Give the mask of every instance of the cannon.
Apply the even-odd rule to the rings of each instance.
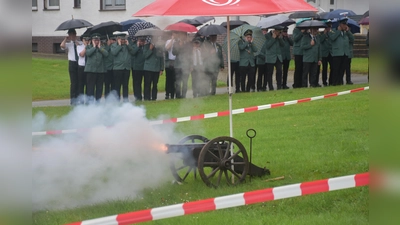
[[[236,139],[231,137],[225,136],[218,137],[210,140],[200,135],[191,135],[181,139],[177,144],[166,144],[166,152],[170,157],[170,169],[174,178],[178,182],[183,182],[192,171],[196,180],[197,171],[201,178],[206,185],[212,187],[218,187],[223,181],[230,185],[235,185],[244,181],[247,175],[256,176],[270,175],[269,169],[259,167],[251,163],[251,156],[250,161],[246,150],[242,143]]]

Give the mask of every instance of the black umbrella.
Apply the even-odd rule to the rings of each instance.
[[[94,26],[91,23],[85,20],[81,19],[77,19],[71,18],[73,19],[64,22],[59,25],[56,29],[56,31],[64,30],[68,30],[74,28],[80,28]]]
[[[122,26],[120,23],[112,21],[107,21],[109,22],[104,22],[96,25],[87,30],[85,33],[89,30],[90,34],[97,33],[101,34],[102,35],[107,35],[111,34],[116,31],[120,31],[122,30]]]
[[[316,12],[310,11],[301,11],[299,12],[295,12],[290,15],[289,16],[290,19],[305,18],[315,18],[313,19],[319,18],[319,16]]]
[[[197,16],[199,17],[195,17],[194,19],[202,23],[203,24],[212,20],[216,21],[214,20],[216,19],[212,16]]]
[[[203,23],[195,19],[184,19],[180,21],[178,22],[180,22],[192,25],[197,27],[198,26],[202,25]]]
[[[249,24],[248,22],[240,20],[233,20],[229,22],[230,24],[230,30],[234,29],[244,24]],[[227,28],[227,22],[224,22],[220,24],[222,26],[226,28]]]
[[[227,33],[227,29],[224,27],[220,25],[206,25],[199,29],[200,30],[196,33],[202,36],[206,36],[215,35],[223,34]]]
[[[297,25],[297,27],[302,28],[324,28],[328,26],[325,23],[325,22],[317,20],[307,20],[305,21],[304,21]]]
[[[329,12],[325,15],[323,17],[321,16],[322,19],[332,19],[345,17],[357,15],[352,10],[340,9],[336,9],[336,10]]]
[[[367,11],[363,14],[363,18],[368,17],[369,17],[369,10]]]
[[[152,27],[152,28],[143,29],[138,31],[137,33],[136,31],[135,37],[150,36],[162,36],[164,33],[165,32],[156,27]]]

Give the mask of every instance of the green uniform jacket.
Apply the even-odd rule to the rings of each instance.
[[[132,46],[133,52],[132,50],[131,62],[132,70],[137,70],[139,71],[144,69],[144,65],[145,59],[143,52],[143,45],[142,47],[138,47],[136,42],[133,42],[131,46]]]
[[[179,68],[185,71],[189,71],[192,64],[192,46],[190,42],[183,43],[182,46],[177,42],[176,41],[173,45],[172,54],[176,56],[175,61],[174,67],[177,68]]]
[[[303,55],[303,50],[301,48],[301,39],[303,38],[303,34],[299,28],[294,28],[293,33],[293,43],[294,41],[293,48],[293,54],[296,55]]]
[[[291,57],[290,46],[293,46],[293,42],[292,38],[288,37],[283,37],[283,40],[284,46],[281,47],[281,52],[283,61],[284,60],[291,60]]]
[[[318,36],[315,36],[314,42],[316,43],[312,46],[311,45],[311,41],[312,39],[310,34],[309,33],[305,33],[303,36],[301,44],[301,48],[303,51],[303,62],[317,62],[321,60],[321,53],[320,42],[318,38]]]
[[[329,37],[330,33],[324,34],[323,32],[319,34],[319,37],[321,45],[321,53],[322,57],[328,57],[329,53],[331,53],[332,49],[332,45],[331,41]]]
[[[216,48],[219,50],[215,50],[215,49],[211,42],[207,40],[208,41],[204,41],[201,47],[205,52],[203,52],[203,57],[207,57],[204,60],[205,66],[205,70],[211,72],[219,72],[219,70],[224,68],[224,62],[222,50],[222,46],[220,44],[216,43]],[[214,49],[216,53],[211,53]]]
[[[347,57],[352,58],[354,57],[353,51],[354,39],[354,35],[350,32],[352,31],[348,31],[349,43],[349,56]]]
[[[331,39],[332,45],[332,56],[342,56],[344,55],[349,56],[350,54],[349,47],[350,49],[349,42],[349,38],[350,32],[343,31],[343,35],[342,36],[342,32],[338,30],[331,30],[331,34],[330,32],[329,37]]]
[[[105,48],[108,52],[109,53],[107,57],[105,58],[105,62],[106,70],[113,70],[113,62],[114,58],[112,54],[111,55],[111,50],[110,46],[106,45]]]
[[[86,57],[87,59],[84,71],[86,72],[99,73],[104,73],[106,72],[105,67],[105,59],[108,55],[109,54],[105,47],[103,46],[99,48],[95,48],[91,45],[87,45],[86,48]]]
[[[258,50],[257,49],[253,44],[243,40],[239,40],[238,44],[239,48],[240,56],[239,66],[247,66],[250,64],[251,67],[255,67],[255,54]]]
[[[256,64],[259,65],[263,65],[267,62],[265,61],[266,45],[266,41],[264,41],[264,43],[260,50],[256,53]]]
[[[265,61],[266,63],[275,64],[278,59],[281,62],[283,62],[282,58],[281,49],[284,45],[282,38],[276,37],[278,38],[273,38],[272,35],[272,31],[265,35],[266,39],[266,43]]]
[[[143,70],[148,71],[155,72],[159,72],[164,70],[164,52],[163,48],[158,48],[154,47],[151,51],[150,48],[150,44],[145,44],[143,50],[143,54],[145,59],[144,66]]]
[[[113,43],[111,46],[111,52],[114,57],[113,66],[113,70],[130,70],[131,68],[131,56],[133,49],[131,45],[118,45],[118,43]]]

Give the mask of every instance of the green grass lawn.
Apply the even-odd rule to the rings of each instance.
[[[32,101],[46,100],[63,99],[69,98],[69,85],[70,85],[68,69],[68,60],[37,58],[32,58]],[[352,62],[352,72],[357,73],[366,74],[368,71],[368,58],[354,58]],[[159,92],[165,92],[165,75],[161,75],[159,80],[158,87]],[[294,60],[291,60],[289,69],[294,71]],[[129,93],[132,94],[132,78],[130,78]],[[225,82],[222,81],[218,81],[218,86],[226,86]],[[189,89],[191,86],[191,82],[189,79]]]
[[[245,134],[247,129],[252,128],[258,132],[253,142],[253,164],[271,169],[271,175],[252,179],[252,183],[248,182],[232,187],[225,186],[215,189],[207,187],[199,177],[195,180],[192,173],[182,185],[164,183],[160,186],[143,190],[139,198],[117,199],[98,204],[65,210],[49,210],[33,212],[32,219],[34,225],[49,225],[62,224],[173,204],[261,189],[364,172],[369,171],[369,90],[312,102],[248,113],[233,115],[234,136],[249,150],[249,141]],[[190,215],[145,223],[147,224],[261,224],[369,224],[369,187],[360,187],[313,195],[269,202]],[[140,103],[146,110],[146,117],[152,120],[162,115],[166,117],[180,117],[228,110],[228,98],[225,94],[196,99],[185,99]],[[349,86],[334,86],[323,88],[293,89],[269,92],[242,93],[233,95],[233,109],[292,100],[332,93],[349,89]],[[215,118],[174,124],[174,132],[182,135],[199,134],[211,139],[218,136],[229,135],[229,122],[228,117]],[[68,113],[72,107],[48,107],[44,108],[32,108],[32,116],[41,111],[51,118],[59,118]],[[267,183],[263,180],[284,175],[285,179]],[[48,129],[66,129],[69,127],[53,127],[49,124]],[[39,139],[45,137],[33,137],[33,144]],[[172,177],[169,171],[165,171],[165,176]],[[354,85],[350,88],[362,87],[366,85]]]

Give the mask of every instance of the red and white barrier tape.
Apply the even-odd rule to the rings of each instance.
[[[307,98],[302,99],[270,104],[250,107],[246,108],[236,109],[232,110],[232,114],[238,114],[268,109],[297,104],[302,103],[318,100],[324,99],[337,96],[358,92],[362,91],[369,90],[369,86],[365,87],[335,93]],[[150,122],[151,125],[156,125],[182,122],[198,120],[206,119],[225,116],[229,116],[229,110],[225,111],[191,116],[177,118],[173,118],[155,121]],[[49,135],[62,134],[75,133],[89,130],[86,128],[84,129],[55,130],[36,132],[32,132],[32,136]]]
[[[364,173],[327,179],[288,185],[279,187],[264,189],[237,194],[184,203],[161,207],[137,211],[84,221],[72,223],[66,225],[124,225],[162,219],[209,211],[240,206],[275,200],[288,198],[337,190],[369,185],[369,173]]]

